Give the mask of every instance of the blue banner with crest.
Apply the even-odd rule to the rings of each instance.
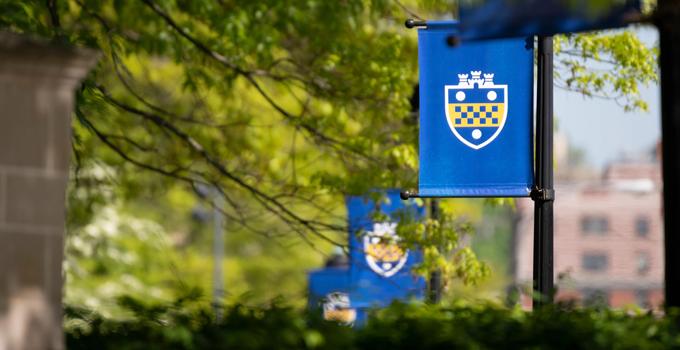
[[[548,35],[615,28],[622,27],[642,19],[641,1],[637,0],[479,0],[476,1],[461,1],[459,10],[461,22],[461,30],[460,37],[464,40],[474,40],[496,38],[516,37],[534,35]]]
[[[533,118],[533,39],[510,39],[467,42],[454,46],[450,45],[451,39],[457,32],[457,24],[453,22],[428,22],[427,27],[418,30],[419,46],[420,92],[420,158],[419,195],[425,197],[522,197],[529,196],[533,183]]]
[[[418,250],[406,250],[399,247],[397,242],[400,238],[395,234],[399,220],[420,220],[424,215],[424,208],[412,200],[404,201],[400,199],[399,191],[391,190],[386,193],[382,201],[377,202],[365,197],[353,196],[346,199],[349,223],[350,274],[349,295],[352,306],[360,309],[375,306],[386,306],[394,300],[405,300],[411,298],[423,299],[426,287],[425,280],[412,272],[412,267],[422,261],[422,253]]]
[[[308,308],[315,310],[320,310],[324,319],[329,320],[337,321],[343,324],[353,324],[357,319],[357,310],[351,306],[349,295],[349,271],[347,266],[341,266],[337,267],[327,267],[309,272],[308,277]]]

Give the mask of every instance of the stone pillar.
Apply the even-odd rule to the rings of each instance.
[[[0,31],[0,349],[63,349],[62,314],[62,265],[64,246],[65,216],[65,191],[69,173],[71,116],[74,104],[74,90],[97,60],[93,51],[55,45]]]

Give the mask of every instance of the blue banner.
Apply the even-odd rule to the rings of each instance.
[[[533,156],[532,108],[533,102],[533,40],[523,39],[510,39],[474,42],[465,42],[452,48],[447,42],[449,37],[456,33],[457,25],[453,22],[428,22],[426,29],[419,29],[420,107],[420,158],[419,195],[425,197],[524,197],[529,195],[533,182],[532,162]]]
[[[461,27],[460,37],[464,40],[468,40],[513,37],[523,37],[533,35],[547,35],[614,28],[625,26],[640,19],[641,15],[641,5],[639,0],[601,0],[597,1],[587,0],[483,0],[461,2],[460,11]]]
[[[352,306],[360,309],[373,306],[385,306],[397,299],[404,300],[411,298],[423,298],[426,287],[425,280],[413,274],[411,268],[422,261],[422,253],[417,250],[403,250],[397,244],[396,228],[400,218],[408,217],[413,220],[420,220],[424,214],[424,208],[417,206],[415,201],[401,201],[398,191],[388,191],[384,202],[377,203],[363,197],[347,197],[347,204],[350,235],[349,239],[350,257],[350,287],[349,294]],[[386,216],[379,220],[373,220],[375,213],[382,213]]]
[[[352,308],[349,293],[349,272],[347,267],[328,267],[310,272],[308,276],[308,286],[309,290],[308,303],[308,308],[321,310],[324,319],[337,321],[347,324],[351,324],[357,320],[357,313],[356,309]]]

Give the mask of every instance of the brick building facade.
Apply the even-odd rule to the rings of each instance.
[[[656,160],[624,162],[610,165],[600,179],[572,181],[558,179],[556,189],[554,247],[554,262],[555,280],[558,287],[557,299],[577,299],[581,304],[605,303],[613,307],[620,307],[634,304],[644,307],[659,307],[663,301],[663,250],[662,207],[660,167]],[[532,276],[533,224],[533,203],[529,200],[519,200],[514,241],[514,282],[530,292]],[[526,307],[532,304],[528,293],[523,293],[522,302]]]

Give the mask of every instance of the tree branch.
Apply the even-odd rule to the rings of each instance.
[[[242,68],[221,54],[211,49],[205,44],[188,33],[181,27],[159,6],[151,0],[143,0],[143,2],[165,21],[169,26],[198,49],[212,59],[232,70],[246,79],[256,90],[263,99],[273,108],[294,125],[301,127],[319,140],[330,145],[338,150],[345,149],[355,154],[372,161],[378,162],[376,159],[343,143],[336,139],[327,135],[306,123],[298,116],[297,117],[275,102],[273,98],[267,93],[254,77],[256,73]]]
[[[319,232],[319,228],[331,230],[337,230],[341,228],[337,226],[312,220],[305,219],[299,216],[276,199],[260,190],[254,186],[249,184],[242,179],[231,172],[222,164],[214,158],[194,139],[189,135],[158,115],[141,110],[123,103],[110,96],[103,87],[96,87],[107,101],[113,105],[127,112],[141,117],[154,123],[160,127],[169,131],[173,134],[189,147],[193,152],[197,154],[208,163],[211,167],[243,189],[247,190],[261,204],[267,209],[289,224],[293,221],[303,226],[321,238],[338,246],[339,244]],[[224,190],[219,186],[219,190],[224,194]]]

